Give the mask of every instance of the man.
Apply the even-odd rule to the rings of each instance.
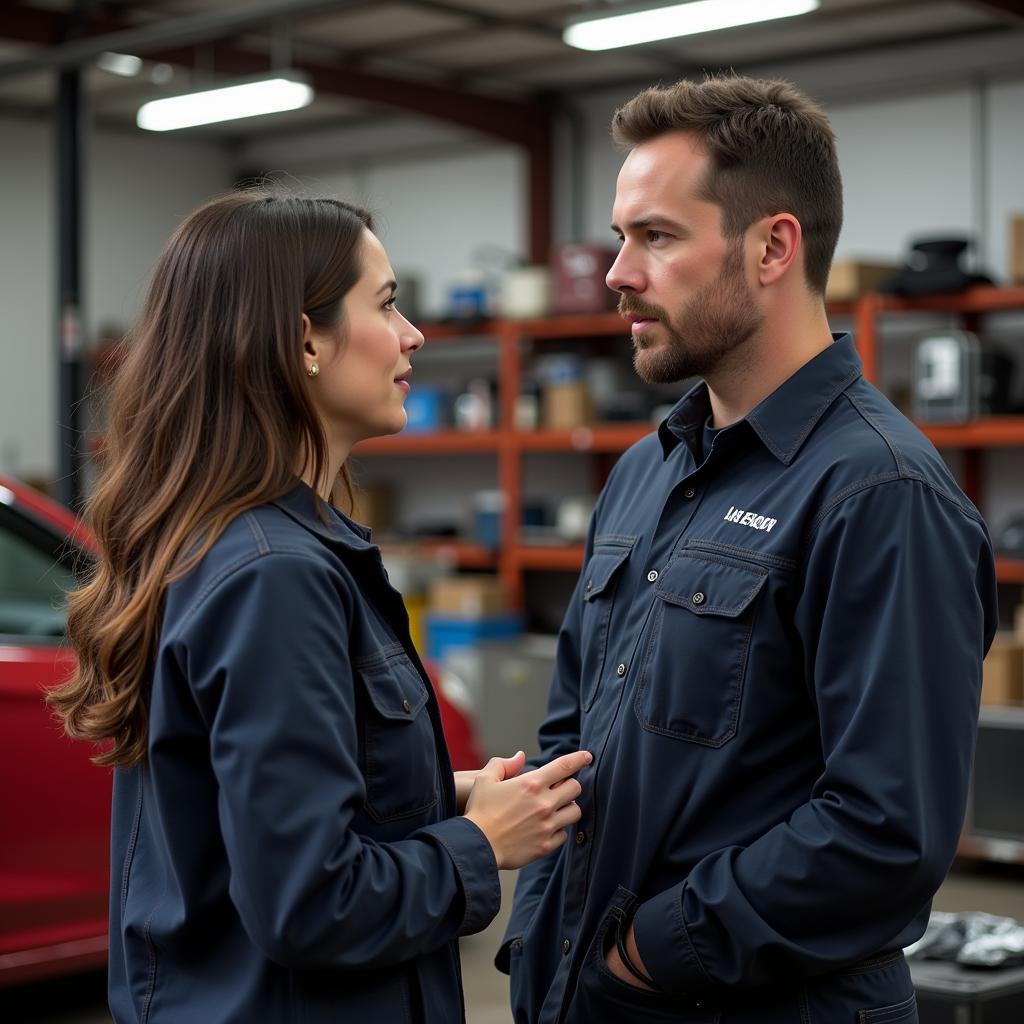
[[[644,91],[616,113],[612,131],[629,150],[618,179],[613,218],[622,248],[607,278],[632,326],[635,369],[648,382],[703,376],[655,433],[631,448],[615,466],[595,511],[580,579],[561,633],[548,717],[540,732],[543,761],[583,746],[595,755],[580,777],[582,818],[565,848],[522,870],[499,967],[510,967],[514,1019],[531,1024],[694,1021],[818,1024],[917,1021],[913,990],[901,949],[922,933],[933,896],[953,858],[966,801],[984,656],[996,626],[995,566],[985,525],[928,441],[863,377],[851,337],[830,335],[822,297],[841,222],[841,185],[832,130],[819,107],[786,83],[731,77]]]

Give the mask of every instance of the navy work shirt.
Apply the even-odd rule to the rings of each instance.
[[[886,1008],[885,1020],[916,1020],[910,979],[900,949],[922,934],[934,892],[951,864],[963,818],[974,745],[983,658],[997,625],[994,560],[985,525],[929,442],[867,381],[850,337],[843,336],[802,368],[742,420],[716,433],[705,458],[703,433],[711,410],[705,384],[685,395],[659,429],[621,457],[598,503],[586,547],[586,562],[562,628],[547,721],[541,728],[541,760],[582,747],[596,759],[582,774],[582,819],[558,854],[522,869],[499,967],[509,967],[516,1022],[748,1021],[760,1024],[849,1024],[859,1011]],[[642,960],[660,992],[646,993],[615,978],[605,966],[605,949],[631,921]]]
[[[168,589],[152,689],[146,766],[115,774],[112,834],[110,1002],[116,1024],[336,1024],[341,1021],[450,1023],[464,1019],[456,937],[484,929],[498,909],[500,894],[492,848],[474,823],[456,814],[454,784],[433,690],[413,648],[402,599],[390,586],[368,532],[332,511],[326,524],[316,517],[313,492],[303,484],[280,500],[245,513],[232,523],[194,569]]]

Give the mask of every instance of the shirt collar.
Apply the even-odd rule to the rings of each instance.
[[[355,522],[319,497],[306,483],[299,481],[292,490],[271,502],[299,524],[325,541],[355,550],[366,550],[376,547],[370,542],[371,532],[367,527]]]
[[[799,369],[744,418],[769,451],[785,465],[789,465],[824,413],[844,390],[862,375],[862,365],[850,334],[834,334],[832,344]],[[711,410],[707,386],[702,380],[682,398],[659,427],[659,437],[666,460],[679,442],[685,442],[692,452],[700,451],[701,430]]]

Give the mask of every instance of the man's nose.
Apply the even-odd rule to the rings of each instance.
[[[643,275],[631,254],[630,248],[626,242],[622,247],[606,276],[606,284],[611,290],[619,292],[642,292],[644,287]]]

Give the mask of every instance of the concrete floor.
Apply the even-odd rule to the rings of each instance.
[[[0,1021],[4,1024],[112,1024],[105,1005],[105,978],[99,973],[0,991]],[[462,941],[462,953],[468,1024],[510,1024],[507,996],[507,979],[493,968],[492,959],[503,933],[514,884],[514,878],[506,872],[503,876],[504,901],[501,913],[486,931]],[[966,863],[956,868],[937,894],[934,908],[947,911],[977,910],[1013,917],[1024,923],[1024,870]]]

